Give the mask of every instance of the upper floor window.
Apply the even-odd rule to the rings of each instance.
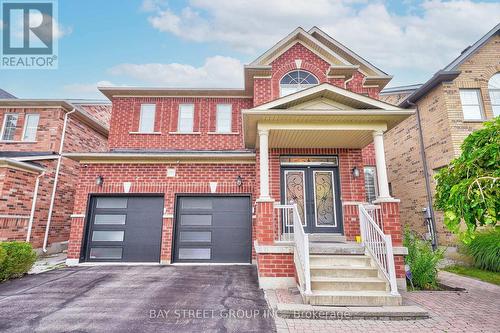
[[[39,120],[39,114],[26,114],[23,135],[22,140],[25,141],[35,141]]]
[[[139,127],[139,132],[144,133],[153,133],[154,131],[155,117],[156,109],[156,105],[154,104],[141,104],[140,116]]]
[[[281,97],[303,90],[318,84],[318,79],[310,73],[306,71],[300,70],[294,70],[284,75],[280,82],[280,95]]]
[[[500,116],[500,73],[497,73],[491,77],[488,83],[488,87],[490,96],[491,103],[494,117]]]
[[[10,113],[12,114],[5,114],[2,129],[2,134],[1,136],[2,140],[7,141],[13,141],[18,119],[18,114],[14,114]]]
[[[461,101],[464,120],[483,120],[483,114],[482,110],[480,90],[478,89],[460,89],[460,97]]]
[[[232,129],[232,105],[230,104],[218,104],[217,106],[216,119],[216,132],[221,133],[230,133]]]
[[[181,104],[179,105],[178,128],[178,132],[185,133],[192,133],[193,131],[194,117],[194,105],[192,104]]]

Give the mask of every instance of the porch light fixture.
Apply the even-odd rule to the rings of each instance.
[[[242,179],[241,175],[238,175],[236,179],[236,184],[239,188],[240,187],[243,185],[243,177]]]
[[[104,179],[102,175],[98,175],[100,176],[97,176],[95,182],[97,186],[102,186],[102,185],[104,181]]]
[[[352,174],[354,178],[358,178],[360,176],[360,172],[358,168],[356,167],[355,166],[352,170]]]

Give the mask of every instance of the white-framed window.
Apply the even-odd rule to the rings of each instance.
[[[179,105],[178,128],[178,132],[185,133],[192,133],[193,131],[194,117],[194,104],[181,104]]]
[[[484,120],[481,100],[481,95],[479,89],[460,89],[460,97],[461,101],[464,120]]]
[[[232,105],[230,104],[217,104],[216,117],[216,132],[221,133],[230,133],[232,130]]]
[[[500,73],[495,73],[490,79],[488,83],[488,86],[492,109],[494,117],[500,116]]]
[[[305,89],[309,88],[318,84],[318,79],[310,73],[306,71],[302,70],[294,70],[289,72],[282,77],[280,81],[280,97],[282,97]]]
[[[13,141],[19,115],[14,113],[9,113],[4,115],[4,119],[2,128],[2,132],[1,139],[4,141]]]
[[[156,105],[154,104],[141,104],[140,115],[139,128],[139,132],[144,133],[153,133],[154,131],[155,118],[156,110]]]
[[[26,114],[25,119],[24,129],[23,132],[22,141],[35,141],[36,139],[36,134],[37,132],[40,115],[38,114]]]
[[[378,188],[376,171],[376,167],[374,166],[365,166],[364,169],[365,190],[366,196],[366,201],[368,202],[372,202],[377,199],[378,193]]]

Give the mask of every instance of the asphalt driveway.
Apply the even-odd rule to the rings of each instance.
[[[99,266],[89,267],[66,268],[30,276],[0,284],[0,332],[185,332],[275,332],[275,327],[262,291],[257,286],[257,273],[254,266]]]

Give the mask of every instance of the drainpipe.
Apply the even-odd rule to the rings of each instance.
[[[433,201],[431,187],[430,179],[428,171],[428,166],[425,149],[423,133],[421,122],[420,114],[418,105],[408,100],[408,104],[416,108],[416,114],[417,124],[419,135],[420,151],[421,157],[423,164],[423,169],[425,180],[426,191],[427,199],[427,206],[425,211],[426,215],[430,221],[431,227],[431,240],[433,240],[432,245],[433,249],[436,250],[438,245],[433,205]]]
[[[43,244],[43,252],[46,253],[47,251],[47,245],[49,233],[50,226],[52,218],[53,211],[56,192],[58,181],[60,169],[62,161],[62,155],[64,144],[65,137],[69,115],[75,112],[76,110],[74,107],[73,110],[65,114],[63,127],[58,155],[58,159],[56,169],[50,204],[44,239]]]
[[[41,174],[37,176],[34,189],[33,200],[30,215],[28,226],[27,234],[26,238],[26,242],[29,242],[30,240],[33,222],[37,198],[40,179],[45,173],[45,171],[41,173]]]
[[[350,78],[344,81],[344,89],[348,90],[347,89],[347,85],[354,77],[354,73]]]

